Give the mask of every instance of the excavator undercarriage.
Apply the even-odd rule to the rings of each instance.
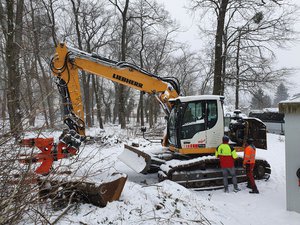
[[[187,188],[195,190],[209,190],[223,188],[223,178],[222,171],[219,166],[219,159],[214,156],[209,155],[200,157],[196,155],[188,156],[184,156],[171,152],[171,151],[160,154],[147,154],[146,152],[132,146],[124,145],[124,151],[119,157],[122,161],[124,154],[129,154],[124,152],[133,152],[138,155],[140,162],[144,161],[144,164],[140,163],[138,171],[134,165],[129,166],[136,171],[144,174],[151,173],[158,173],[158,181],[171,180]],[[262,180],[260,179],[268,180],[271,173],[271,168],[269,163],[263,159],[257,159],[254,170],[254,175],[255,179]],[[237,179],[239,183],[247,181],[246,173],[243,167],[243,159],[240,157],[235,160],[235,164]],[[142,169],[141,165],[145,166]],[[136,161],[133,161],[135,165]]]
[[[162,181],[168,179],[176,182],[186,187],[187,188],[191,188],[195,190],[205,190],[212,189],[223,188],[223,177],[221,169],[219,167],[219,160],[215,158],[205,158],[198,161],[191,163],[187,164],[183,164],[176,166],[171,166],[163,167],[164,169],[158,173],[159,181]],[[255,177],[257,179],[268,179],[271,173],[270,166],[265,160],[256,160],[256,167],[254,171]],[[245,171],[242,166],[242,158],[238,158],[235,163],[236,173],[238,182],[246,182],[247,180]]]
[[[177,146],[172,148],[168,147],[164,152],[158,153],[151,153],[151,149],[144,150],[131,146],[125,145],[123,153],[119,157],[121,161],[122,161],[137,172],[145,174],[148,173],[158,172],[158,180],[161,181],[168,179],[186,187],[196,190],[202,190],[215,189],[223,187],[223,178],[222,171],[219,165],[219,159],[214,156],[215,148],[206,148],[202,145],[194,150],[190,150],[197,152],[194,154],[182,154],[181,149]],[[237,152],[243,152],[248,137],[254,138],[256,147],[262,150],[267,148],[266,126],[261,121],[254,118],[246,118],[234,117],[228,125],[228,131],[225,133],[231,138],[231,143]],[[263,179],[268,180],[271,173],[271,166],[265,159],[256,159],[254,174],[255,179]],[[243,153],[238,156],[240,157],[235,160],[236,173],[238,182],[246,182],[247,180],[245,169],[243,167]],[[203,153],[199,153],[201,150]]]

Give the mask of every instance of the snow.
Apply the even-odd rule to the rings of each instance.
[[[115,127],[105,132],[96,129],[87,132],[102,137],[102,144],[96,142],[82,147],[79,155],[68,169],[73,169],[81,163],[82,167],[77,173],[84,174],[91,173],[98,181],[113,171],[129,175],[119,201],[110,202],[104,209],[88,204],[80,204],[76,207],[71,208],[56,224],[64,225],[87,224],[109,224],[120,225],[143,224],[147,225],[166,224],[244,225],[300,225],[300,214],[286,210],[285,163],[285,137],[280,135],[268,134],[268,150],[257,150],[257,157],[267,159],[272,169],[271,178],[267,181],[261,180],[256,183],[261,194],[250,195],[245,183],[239,185],[241,191],[235,194],[230,186],[230,193],[225,193],[221,190],[207,191],[195,191],[187,189],[169,180],[158,183],[156,174],[140,175],[118,160],[118,156],[122,153],[124,142],[129,143],[133,142],[139,143],[146,148],[152,147],[151,143],[143,139],[139,139]],[[63,210],[49,213],[49,221],[54,221],[62,212]],[[35,224],[28,218],[24,218],[24,224]],[[63,160],[63,165],[70,163],[73,159]],[[157,152],[157,143],[152,148]]]
[[[279,103],[300,103],[300,97],[294,97],[288,100],[282,101]]]

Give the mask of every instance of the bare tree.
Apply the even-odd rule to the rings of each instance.
[[[41,77],[42,81],[39,81],[41,86],[45,90],[44,99],[40,99],[41,102],[45,100],[47,107],[45,110],[49,111],[49,126],[47,127],[54,128],[55,115],[53,104],[53,98],[52,91],[53,93],[53,88],[50,77],[48,77],[52,75],[46,73],[45,65],[48,66],[48,64],[44,62],[44,56],[46,52],[49,57],[50,53],[44,50],[49,48],[50,46],[46,35],[42,35],[44,31],[43,25],[48,23],[44,20],[44,16],[39,9],[39,5],[34,5],[32,0],[30,6],[31,24],[29,25],[32,29],[32,46],[34,46],[33,50],[35,66],[39,72],[37,74],[41,73]],[[46,26],[45,30],[47,30],[48,27]],[[41,89],[42,93],[44,91]],[[36,77],[39,79],[39,76]]]
[[[120,20],[121,32],[120,43],[121,41],[120,48],[120,60],[122,61],[126,61],[127,52],[128,44],[128,32],[127,34],[128,23],[130,19],[130,17],[128,14],[130,0],[125,0],[124,4],[123,5],[117,0],[109,0],[109,1],[116,9],[120,14],[121,18]],[[117,97],[116,96],[119,122],[120,126],[121,124],[121,129],[127,128],[126,127],[125,111],[126,95],[127,89],[124,85],[120,84],[115,84]]]
[[[111,25],[110,21],[111,15],[107,11],[104,6],[103,2],[97,2],[93,4],[84,4],[82,11],[82,21],[81,26],[82,34],[82,38],[88,52],[93,52],[98,50],[100,51],[106,44],[110,42],[109,38],[111,32],[110,25]],[[92,75],[92,89],[89,91],[95,95],[96,103],[96,108],[97,116],[100,128],[103,128],[101,108],[101,99],[100,95],[102,95],[99,83],[99,79]],[[93,104],[91,104],[91,113],[93,114]]]
[[[4,47],[5,49],[4,43],[5,43],[3,34],[0,34],[1,41],[0,42],[0,54],[0,77],[1,80],[0,85],[0,92],[2,97],[0,98],[1,116],[2,121],[3,121],[1,126],[4,131],[5,126],[6,116],[7,109],[6,96],[7,72],[6,63],[5,65],[5,60]]]
[[[16,3],[12,0],[8,0],[4,6],[5,10],[3,8],[2,1],[0,7],[0,13],[2,16],[1,23],[1,27],[4,34],[6,43],[5,50],[7,73],[7,105],[10,123],[10,128],[12,133],[17,137],[19,136],[22,129],[22,117],[21,112],[20,91],[20,87],[21,77],[19,68],[21,45],[22,47],[23,16],[24,4],[24,0],[21,0]]]
[[[135,35],[137,41],[135,45],[139,48],[133,49],[133,53],[130,57],[132,61],[139,65],[141,68],[145,68],[146,60],[150,52],[155,51],[152,46],[149,45],[149,40],[153,39],[154,36],[159,36],[162,34],[158,31],[162,28],[171,27],[173,22],[170,18],[169,14],[164,10],[163,6],[159,5],[156,1],[144,1],[140,0],[135,2],[135,4],[132,10],[134,13],[132,21],[137,31]],[[142,91],[140,94],[138,107],[137,110],[137,121],[141,123],[141,126],[144,126],[144,94]],[[155,101],[149,101],[153,107],[150,107],[151,112],[149,113],[151,124],[150,122],[150,127],[154,126],[153,125],[153,119],[154,111],[151,110],[155,107],[153,105]],[[148,65],[148,69],[152,72],[154,67]]]
[[[239,92],[247,87],[247,83],[249,88],[255,79],[260,86],[271,84],[282,80],[282,75],[287,74],[287,70],[285,69],[275,71],[272,67],[272,62],[274,57],[273,46],[282,47],[286,43],[293,39],[293,32],[291,25],[295,19],[295,14],[296,8],[286,1],[284,4],[280,1],[238,1],[234,0],[224,1],[209,1],[203,0],[199,1],[195,0],[192,6],[194,11],[200,7],[211,9],[217,16],[217,33],[215,43],[215,56],[214,89],[213,94],[223,94],[226,86],[235,86],[236,91],[236,108],[239,104]],[[218,37],[218,31],[222,33],[221,43]],[[222,46],[221,59],[218,47]],[[222,31],[218,30],[220,23],[223,26]],[[224,24],[220,22],[220,16],[224,19]],[[226,9],[224,13],[223,9]]]
[[[91,111],[91,101],[89,91],[91,76],[84,71],[82,71],[81,82],[82,80],[83,91],[84,101],[83,103],[85,107],[84,106],[86,124],[89,128],[90,127],[92,126]],[[82,10],[81,5],[83,3],[79,0],[70,0],[72,4],[72,11],[74,18],[74,24],[76,33],[76,37],[78,48],[81,50],[85,50],[83,44],[82,36],[82,32],[80,28],[81,27],[80,20],[80,15]]]
[[[52,41],[55,46],[57,46],[59,40],[57,39],[56,26],[55,12],[57,9],[55,8],[55,4],[60,1],[58,0],[42,0],[41,3],[43,4],[43,8],[45,9],[47,16],[48,22],[50,23],[47,23],[51,30],[51,35]]]
[[[112,122],[112,111],[111,107],[112,103],[112,99],[111,96],[113,96],[113,88],[108,85],[112,82],[101,79],[100,84],[101,93],[102,101],[104,105],[104,121],[105,123]]]
[[[230,18],[235,18],[238,23],[228,21],[226,28],[227,39],[226,44],[226,50],[227,64],[229,68],[226,73],[225,84],[234,86],[236,91],[235,98],[236,98],[235,105],[237,109],[239,106],[239,92],[250,88],[256,88],[266,86],[275,85],[284,80],[285,78],[292,70],[284,68],[274,69],[272,65],[275,55],[273,50],[273,46],[282,47],[288,42],[293,40],[293,30],[291,27],[295,19],[296,9],[288,5],[284,6],[273,5],[269,3],[262,6],[258,6],[253,2],[249,1],[247,2],[240,2],[232,6],[232,10],[229,11]]]
[[[79,1],[71,0],[72,6],[72,11],[74,18],[74,26],[76,33],[76,37],[78,48],[85,51],[90,52],[97,51],[107,44],[111,40],[108,40],[111,31],[110,25],[110,21],[111,15],[108,14],[105,8],[105,5],[103,1],[91,3],[92,2]],[[87,126],[91,126],[92,124],[93,104],[90,103],[93,101],[91,93],[94,93],[97,100],[96,103],[98,118],[98,120],[101,113],[100,108],[100,99],[99,94],[94,88],[98,87],[97,80],[92,76],[83,71],[82,72],[81,80],[83,89],[84,105]]]
[[[181,88],[181,92],[184,96],[189,95],[193,95],[198,94],[199,86],[200,78],[199,80],[200,75],[199,75],[202,71],[202,66],[199,62],[196,54],[188,51],[185,46],[182,46],[182,48],[180,48],[180,54],[170,57],[170,61],[168,71],[169,74],[178,78]]]
[[[192,7],[194,11],[198,8],[208,8],[213,9],[216,14],[217,18],[217,24],[215,34],[215,45],[214,50],[215,48],[214,67],[214,77],[213,94],[218,95],[223,95],[224,93],[224,88],[222,84],[223,80],[224,74],[222,74],[223,70],[223,48],[224,30],[226,13],[228,9],[227,8],[230,1],[231,0],[220,0],[222,1],[216,0],[193,0],[192,2],[193,6]]]

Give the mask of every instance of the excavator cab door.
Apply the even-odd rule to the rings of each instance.
[[[182,109],[180,109],[180,105],[179,102],[176,102],[171,111],[168,120],[168,125],[167,130],[168,140],[169,144],[179,148],[180,142],[178,142],[178,138],[179,132],[177,128],[179,126],[180,122],[178,119],[179,118],[182,116]]]

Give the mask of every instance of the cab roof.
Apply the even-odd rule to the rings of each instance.
[[[170,99],[169,100],[170,102],[174,102],[179,100],[181,102],[187,102],[203,100],[219,100],[223,101],[224,100],[224,96],[216,95],[196,95],[192,96],[180,96],[176,98]]]

